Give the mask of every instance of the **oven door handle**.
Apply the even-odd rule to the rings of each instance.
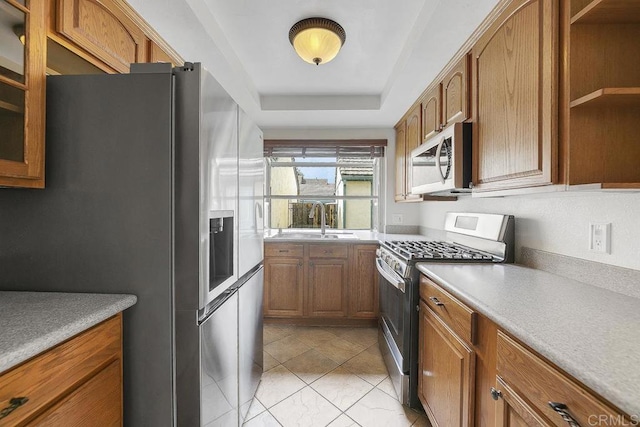
[[[380,258],[376,258],[376,266],[378,271],[391,285],[395,287],[403,293],[405,293],[405,289],[406,285],[405,281],[394,272],[393,273],[388,271]]]

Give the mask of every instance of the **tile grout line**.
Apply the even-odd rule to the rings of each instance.
[[[393,396],[378,387],[389,377],[388,371],[383,379],[374,384],[367,380],[357,373],[345,366],[348,363],[365,352],[369,350],[374,346],[379,345],[378,339],[371,343],[354,342],[342,336],[337,335],[331,330],[332,328],[319,327],[318,330],[331,334],[334,338],[327,341],[330,342],[337,339],[363,347],[363,349],[359,351],[332,369],[312,381],[308,383],[297,374],[284,365],[289,361],[312,350],[317,352],[327,359],[337,364],[335,360],[318,350],[319,346],[311,346],[300,340],[293,337],[309,348],[298,355],[281,362],[274,357],[267,351],[265,351],[279,363],[270,369],[274,369],[282,366],[286,371],[292,374],[304,384],[302,388],[283,398],[268,408],[258,399],[260,403],[274,420],[280,425],[282,425],[270,410],[295,394],[303,390],[307,387],[314,392],[333,407],[338,410],[339,414],[326,425],[331,424],[343,415],[356,425],[360,425],[348,415],[346,412],[356,405],[369,395],[376,389],[385,395],[397,401],[397,396]],[[371,388],[355,402],[343,411],[322,394],[311,386],[338,368],[341,368],[368,384]],[[295,335],[296,329],[289,329],[289,333],[269,343],[270,344]],[[411,408],[407,408],[417,417],[410,425],[415,425],[423,415]]]

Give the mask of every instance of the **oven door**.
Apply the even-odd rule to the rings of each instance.
[[[409,373],[410,346],[411,342],[410,338],[411,282],[401,277],[394,271],[381,259],[377,257],[376,262],[379,275],[379,292],[380,324],[381,332],[384,336],[386,344],[399,370],[403,373]]]

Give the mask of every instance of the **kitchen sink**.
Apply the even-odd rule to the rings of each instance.
[[[357,240],[358,238],[355,234],[351,233],[333,232],[328,232],[324,235],[318,232],[280,232],[270,237],[274,238],[281,239],[306,240],[325,240],[346,239]]]

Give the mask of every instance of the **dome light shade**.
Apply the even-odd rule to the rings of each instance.
[[[290,29],[289,35],[289,39],[297,54],[306,62],[317,65],[324,64],[335,58],[344,43],[346,39],[346,34],[343,28],[337,23],[331,20],[324,18],[315,17],[305,19],[298,22]]]

